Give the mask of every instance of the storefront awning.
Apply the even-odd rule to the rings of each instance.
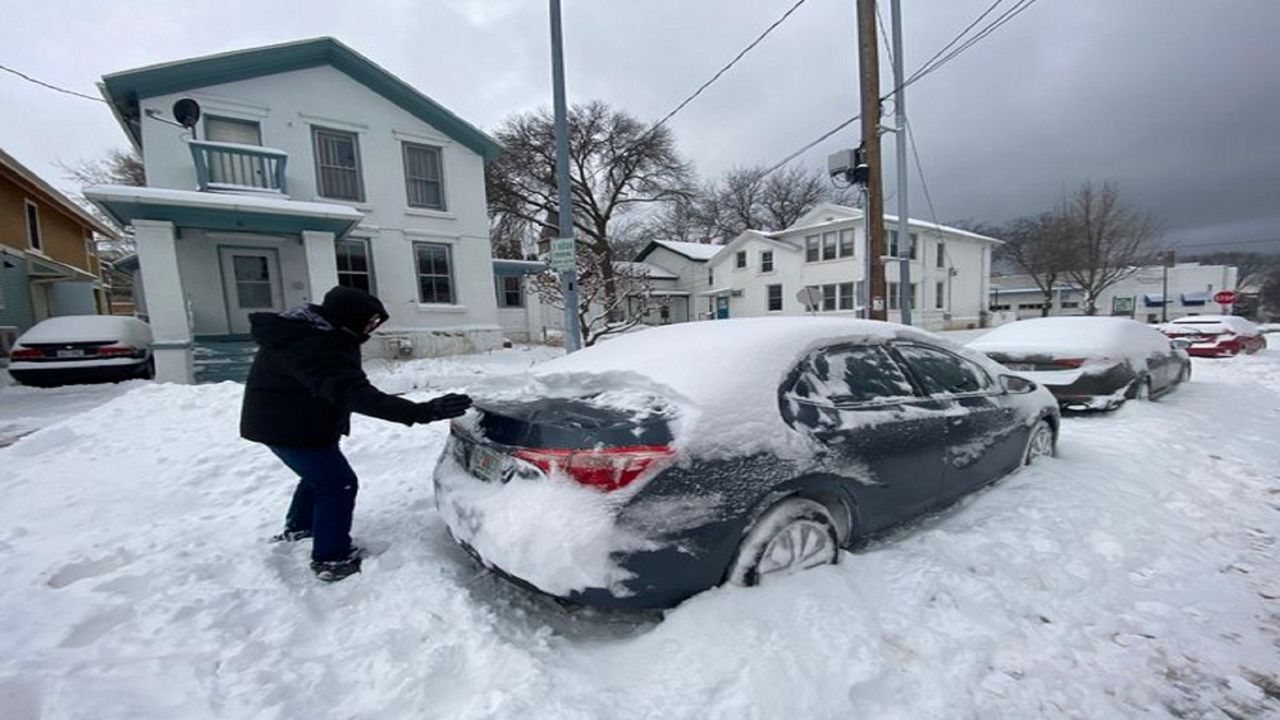
[[[1209,294],[1205,292],[1194,292],[1190,293],[1183,293],[1181,296],[1181,301],[1183,305],[1195,306],[1208,304],[1209,298]]]
[[[1144,294],[1144,302],[1147,307],[1155,306],[1161,306],[1166,304],[1166,300],[1164,294]]]

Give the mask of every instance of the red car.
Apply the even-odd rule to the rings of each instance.
[[[1162,326],[1161,331],[1172,339],[1190,342],[1186,350],[1190,355],[1205,357],[1230,357],[1242,353],[1251,354],[1268,347],[1260,327],[1245,319],[1237,316],[1218,316],[1204,315],[1179,318]]]

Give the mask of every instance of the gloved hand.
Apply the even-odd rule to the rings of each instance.
[[[455,394],[451,393],[417,405],[418,415],[416,421],[420,423],[426,423],[460,417],[471,407],[472,401],[469,396],[462,394]]]

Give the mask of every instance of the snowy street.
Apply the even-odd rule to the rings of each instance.
[[[724,587],[706,593],[659,617],[568,611],[486,573],[449,539],[433,505],[430,474],[446,438],[446,424],[410,428],[358,417],[344,447],[361,481],[354,536],[384,551],[366,561],[363,573],[335,585],[320,584],[307,568],[307,546],[266,543],[279,529],[295,478],[265,449],[237,437],[241,386],[148,384],[38,390],[0,384],[0,648],[0,705],[6,718],[342,717],[554,718],[926,718],[1133,717],[1262,718],[1280,716],[1280,361],[1280,349],[1229,360],[1194,359],[1192,381],[1158,402],[1127,404],[1114,413],[1064,418],[1058,457],[1027,469],[829,566],[758,588]],[[554,349],[517,347],[484,355],[367,366],[379,387],[420,401],[494,374],[518,372],[558,354]]]

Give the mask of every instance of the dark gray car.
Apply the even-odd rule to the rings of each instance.
[[[808,567],[837,562],[838,550],[954,500],[1009,473],[1037,456],[1052,454],[1058,426],[1058,405],[1047,392],[1024,379],[1001,374],[999,366],[927,333],[886,323],[801,318],[695,322],[638,333],[542,366],[531,384],[486,400],[478,389],[477,412],[454,428],[435,474],[437,505],[454,537],[490,568],[528,587],[578,603],[619,608],[665,608],[726,581],[748,585]]]

